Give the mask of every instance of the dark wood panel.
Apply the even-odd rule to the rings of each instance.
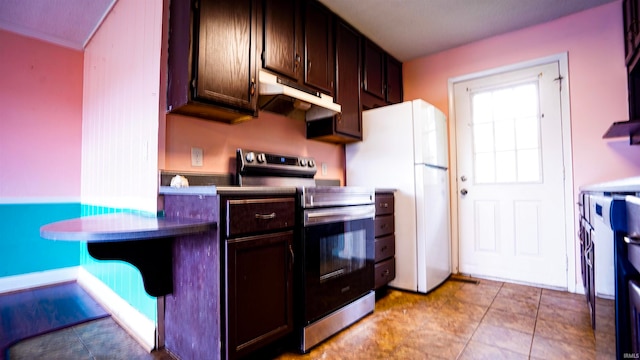
[[[364,47],[363,56],[363,90],[381,99],[385,99],[385,91],[384,87],[385,77],[385,70],[384,72],[385,63],[384,59],[385,55],[384,51],[376,45],[367,39],[364,42],[363,49]]]
[[[305,42],[305,84],[312,86],[327,94],[333,95],[334,65],[333,24],[333,14],[325,7],[315,0],[309,0],[306,2],[305,13],[304,38]]]
[[[387,102],[392,104],[402,102],[403,100],[403,90],[402,67],[402,63],[387,54],[386,59],[386,98]]]
[[[353,136],[359,139],[362,139],[360,96],[360,35],[346,23],[338,21],[336,28],[336,90],[335,97],[337,103],[341,104],[342,108],[342,113],[336,117],[336,131]]]
[[[197,1],[171,1],[169,23],[168,68],[167,111],[181,114],[230,123],[245,121],[257,116],[256,75],[256,45],[257,23],[256,0],[221,1],[213,0],[199,0]]]
[[[377,289],[387,284],[395,278],[395,258],[392,258],[375,264],[375,282],[374,289]]]
[[[227,241],[227,295],[228,358],[232,359],[244,356],[290,333],[293,328],[292,256],[293,231],[238,239]]]
[[[263,52],[263,67],[296,80],[300,77],[299,71],[301,59],[300,44],[301,40],[300,38],[301,29],[298,0],[265,0],[263,7],[263,35],[264,39]]]
[[[384,216],[375,216],[375,226],[374,230],[375,234],[375,237],[383,236],[394,232],[394,216],[390,215]]]
[[[382,194],[376,193],[375,198],[375,202],[376,208],[375,212],[376,216],[382,215],[393,214],[394,212],[394,194]]]
[[[389,235],[381,237],[375,239],[375,262],[379,262],[395,255],[395,235]]]
[[[226,205],[227,209],[228,223],[227,236],[236,236],[242,234],[246,234],[293,227],[295,224],[295,198],[270,198],[268,199],[244,199],[228,200]]]
[[[249,107],[253,100],[252,89],[256,80],[255,74],[250,71],[252,58],[249,54],[252,47],[253,36],[255,32],[252,4],[254,0],[220,1],[203,0],[200,4],[200,15],[197,60],[197,73],[195,77],[196,87],[195,98],[216,101],[223,101],[242,108]]]

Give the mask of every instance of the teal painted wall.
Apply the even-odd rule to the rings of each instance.
[[[80,203],[40,203],[30,204],[0,204],[0,277],[11,276],[75,266],[80,265],[80,249],[82,244],[78,242],[54,241],[44,239],[40,237],[39,232],[40,227],[49,223],[78,217],[80,213]]]
[[[142,278],[138,269],[128,263],[122,261],[108,260],[110,261],[97,260],[89,255],[86,246],[82,246],[80,253],[80,265],[108,286],[122,298],[151,320],[157,322],[157,307],[156,298],[149,295],[145,292]],[[81,209],[82,216],[98,215],[123,212],[134,213],[139,213],[139,211],[130,210],[88,205],[82,204]]]

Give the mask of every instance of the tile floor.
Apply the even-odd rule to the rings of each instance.
[[[482,280],[475,284],[450,280],[426,296],[392,290],[377,302],[375,312],[364,320],[340,333],[303,356],[285,353],[279,360],[304,359],[508,359],[615,359],[615,337],[613,300],[598,300],[596,332],[591,329],[589,310],[583,295],[569,293],[507,283]]]
[[[277,360],[308,359],[543,359],[615,359],[614,310],[613,301],[599,299],[597,305],[597,331],[591,330],[589,312],[584,296],[575,294],[506,283],[483,280],[476,284],[450,280],[427,295],[423,295],[391,290],[377,302],[375,312],[312,350],[308,354],[284,353]],[[11,348],[10,359],[171,359],[167,353],[146,354],[112,319],[103,319],[21,342]]]

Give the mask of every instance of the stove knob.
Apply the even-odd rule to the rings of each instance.
[[[252,163],[254,161],[255,157],[255,156],[254,152],[250,152],[246,154],[245,158],[248,163]]]
[[[308,167],[312,167],[311,168],[315,167],[315,161],[313,159],[309,159],[308,162]]]
[[[258,163],[264,163],[266,159],[266,157],[264,153],[261,153],[257,155],[257,159]]]
[[[303,158],[300,158],[299,161],[299,165],[303,167],[307,165],[307,160]]]

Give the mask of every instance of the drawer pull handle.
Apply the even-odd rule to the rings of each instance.
[[[389,275],[390,273],[391,272],[387,269],[388,270],[384,270],[382,274],[381,273],[382,277],[385,277]]]
[[[636,236],[625,236],[624,239],[625,243],[632,245],[640,245],[640,236]]]
[[[267,214],[255,214],[255,218],[257,219],[264,220],[273,219],[276,217],[276,213],[274,211],[273,213]]]
[[[382,252],[386,251],[387,250],[387,246],[382,246],[380,250]]]
[[[382,203],[379,205],[383,208],[388,208],[388,203]]]

